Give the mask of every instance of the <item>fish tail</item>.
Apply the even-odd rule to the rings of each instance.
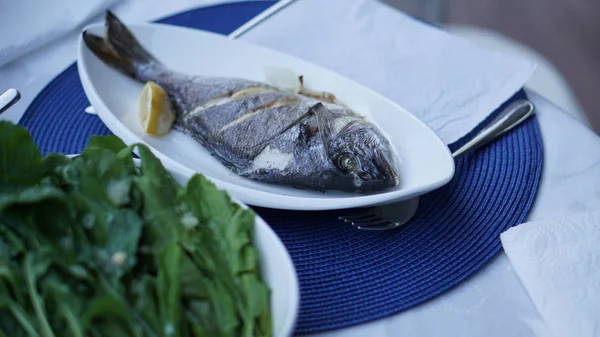
[[[157,59],[144,49],[127,27],[108,9],[105,16],[105,37],[103,38],[84,31],[83,38],[87,46],[104,62],[108,65],[137,80],[143,82],[155,80],[164,67]]]

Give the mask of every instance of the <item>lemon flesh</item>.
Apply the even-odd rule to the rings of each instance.
[[[164,89],[154,82],[149,81],[145,84],[140,93],[139,98],[139,108],[138,112],[140,122],[145,133],[157,137],[163,136],[170,131],[175,120],[175,116],[168,96]]]

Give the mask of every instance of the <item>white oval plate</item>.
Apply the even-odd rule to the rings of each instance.
[[[292,336],[295,326],[299,308],[299,287],[297,275],[293,262],[286,248],[274,231],[260,216],[255,215],[255,228],[253,241],[260,254],[259,263],[262,278],[271,290],[271,301],[270,305],[272,316],[274,337],[285,337]],[[167,168],[175,180],[184,187],[192,176],[176,170]],[[238,204],[243,208],[247,209],[249,207],[234,197],[231,197],[232,201]],[[134,159],[135,163],[139,166],[141,162],[139,159]],[[76,155],[68,155],[70,158]]]
[[[133,80],[107,66],[88,49],[81,37],[78,46],[78,70],[85,93],[100,118],[110,130],[128,144],[139,142],[146,143],[167,167],[175,167],[185,173],[199,172],[246,204],[272,208],[302,210],[323,210],[370,206],[408,199],[426,193],[447,183],[454,174],[454,161],[449,150],[434,131],[406,110],[379,94],[367,88],[326,69],[288,55],[238,40],[233,40],[221,35],[199,30],[162,24],[129,24],[128,26],[141,44],[160,61],[173,70],[191,74],[213,76],[228,76],[260,81],[267,81],[265,68],[272,67],[284,68],[304,77],[305,84],[310,89],[330,92],[356,111],[373,121],[388,135],[400,158],[399,171],[400,183],[398,187],[382,192],[365,195],[333,191],[325,193],[257,182],[236,175],[225,167],[204,148],[190,137],[178,132],[172,132],[161,138],[154,138],[143,133],[136,116],[138,96],[143,84]],[[91,33],[104,36],[104,24],[95,24],[84,28]]]

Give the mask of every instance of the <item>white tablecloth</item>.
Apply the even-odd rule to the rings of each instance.
[[[394,316],[366,324],[345,329],[317,334],[313,336],[368,336],[373,337],[396,336],[454,336],[459,337],[550,336],[547,329],[505,255],[501,253],[477,273],[453,289],[430,301]],[[541,186],[529,220],[537,220],[600,208],[600,139],[584,126],[537,94],[529,92],[531,99],[536,106],[544,141],[544,166]],[[76,42],[79,32],[75,32],[0,69],[0,90],[12,87],[20,88],[23,99],[0,118],[17,121],[40,90],[56,75],[75,60]],[[180,0],[160,1],[127,0],[113,9],[126,21],[149,20],[192,7],[220,2],[216,0]]]

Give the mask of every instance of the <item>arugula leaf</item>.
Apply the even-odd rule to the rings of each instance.
[[[147,274],[135,280],[132,284],[132,300],[134,309],[138,311],[150,329],[158,336],[162,335],[158,332],[161,330],[161,323],[158,312],[156,278]]]
[[[52,337],[56,335],[85,336],[147,336],[154,337],[189,336],[270,336],[272,323],[269,305],[270,290],[262,281],[258,268],[259,253],[252,241],[255,213],[233,203],[226,192],[219,190],[203,176],[195,175],[186,186],[180,186],[148,148],[140,144],[128,146],[115,136],[93,136],[80,156],[73,158],[54,153],[42,158],[30,135],[18,125],[0,121],[0,335]],[[131,150],[138,147],[142,167],[136,168]]]
[[[109,279],[109,283],[116,287],[123,275],[130,271],[137,262],[137,257],[138,241],[141,235],[142,229],[142,222],[138,215],[134,212],[129,210],[120,210],[114,212],[114,217],[109,221],[107,234],[110,239],[96,249],[96,256],[98,263],[102,266],[102,270]]]
[[[0,121],[0,185],[30,185],[36,183],[41,179],[43,172],[41,152],[35,144],[30,134],[24,128],[16,127],[13,123],[6,121]]]
[[[36,250],[40,248],[45,244],[58,247],[64,247],[65,239],[69,239],[64,235],[69,231],[68,227],[71,217],[71,210],[69,205],[66,200],[66,196],[59,190],[52,188],[43,188],[32,186],[15,193],[12,197],[3,197],[0,207],[0,218],[4,226],[13,233],[12,239],[23,238],[18,241],[23,243],[25,247]]]
[[[79,318],[83,309],[83,302],[79,296],[74,296],[69,284],[65,282],[55,275],[52,275],[55,277],[48,277],[43,285],[44,293],[44,297],[56,307],[56,315],[55,319],[62,318],[66,323],[65,328],[69,331],[69,335],[75,337],[85,337],[85,327]]]
[[[97,247],[94,251],[94,261],[88,261],[89,266],[100,266],[112,285],[117,285],[121,277],[125,274],[135,265],[139,238],[141,237],[143,222],[139,215],[133,210],[122,207],[128,202],[133,180],[133,170],[114,153],[101,149],[96,152],[98,156],[91,159],[84,157],[74,159],[66,174],[72,190],[71,196],[77,205],[79,213],[84,215],[80,219],[88,227],[92,243]]]
[[[40,251],[42,252],[28,253],[25,255],[23,268],[26,279],[26,283],[30,298],[41,332],[41,336],[48,337],[54,337],[55,335],[51,326],[50,326],[44,305],[44,301],[37,289],[37,280],[44,274],[45,274],[51,262],[48,258],[48,251]]]
[[[0,212],[6,208],[16,204],[29,204],[38,203],[51,200],[52,199],[59,201],[64,201],[66,197],[63,191],[55,187],[43,186],[29,186],[31,187],[9,189],[0,191]]]
[[[219,332],[224,335],[255,336],[257,327],[265,335],[270,335],[270,329],[264,327],[272,325],[268,311],[270,295],[268,289],[260,280],[257,273],[258,252],[251,247],[251,235],[254,225],[255,215],[250,209],[244,209],[233,203],[228,195],[203,176],[195,175],[190,180],[180,198],[190,209],[194,216],[198,218],[201,224],[191,229],[187,237],[192,238],[184,245],[200,270],[207,275],[213,275],[212,279],[206,281],[203,285],[209,289],[208,295],[215,318],[219,323]],[[242,321],[238,323],[234,316],[241,316]]]
[[[29,313],[23,308],[22,304],[17,303],[9,296],[4,283],[0,282],[0,308],[4,309],[0,318],[0,326],[11,332],[11,336],[25,336],[38,337],[39,335],[36,328],[36,323]],[[9,315],[5,314],[9,312]]]
[[[119,138],[113,135],[101,136],[96,135],[92,135],[88,140],[86,148],[82,150],[82,155],[93,156],[93,152],[97,150],[109,150],[110,152],[117,153],[127,148],[127,145]]]
[[[177,196],[181,188],[156,157],[145,145],[137,145],[141,160],[141,175],[135,178],[135,183],[143,196],[144,209],[143,212],[144,220],[147,224],[148,228],[146,228],[147,234],[145,238],[146,243],[154,248],[155,251],[160,251],[163,245],[177,237],[181,227],[180,222],[181,216],[179,208],[177,206]]]
[[[157,286],[159,310],[161,321],[161,325],[166,336],[174,336],[172,337],[182,336],[181,317],[182,305],[180,301],[181,292],[180,273],[182,252],[177,242],[172,241],[163,246],[158,258],[158,279]]]
[[[91,325],[94,320],[102,322],[102,324],[96,324],[95,327],[99,329],[103,336],[137,336],[140,334],[135,332],[134,324],[134,320],[127,306],[119,299],[108,295],[107,295],[94,298],[89,305],[83,319],[86,325]]]

